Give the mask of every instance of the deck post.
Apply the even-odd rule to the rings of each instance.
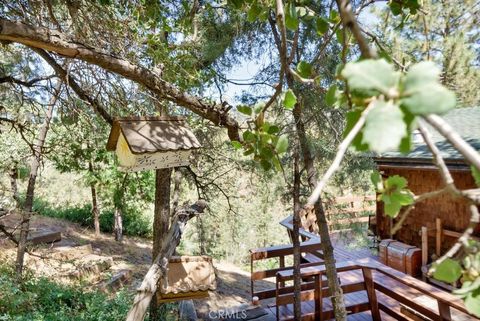
[[[439,257],[441,256],[441,248],[443,232],[442,229],[442,222],[440,218],[436,218],[436,256]]]
[[[423,226],[421,229],[422,251],[422,264],[423,266],[427,265],[428,261],[428,230],[426,226]]]
[[[375,321],[381,321],[381,318],[377,299],[373,280],[372,270],[368,268],[364,267],[363,266],[362,270],[366,289],[369,301],[369,304],[372,316],[372,320]]]
[[[323,295],[322,290],[323,292],[322,283],[322,273],[320,273],[315,275],[315,281],[314,279],[315,285],[315,290],[314,294],[315,302],[315,320],[318,320],[323,321]]]
[[[445,321],[451,321],[452,319],[450,310],[450,306],[441,301],[437,301],[438,303],[438,307],[440,318],[440,320]]]
[[[285,268],[285,255],[284,257],[283,255],[279,257],[279,262],[280,268]],[[281,287],[285,287],[285,282],[281,282]]]
[[[276,316],[277,321],[280,321],[280,317],[279,308],[278,300],[280,292],[279,291],[279,285],[278,276],[276,279],[275,299],[277,301],[275,302]]]
[[[251,253],[251,257],[250,261],[251,265],[251,275],[253,275],[254,270],[254,266],[253,259],[254,261],[253,253]],[[251,284],[251,294],[253,300],[254,292],[254,281],[252,277],[250,278]]]

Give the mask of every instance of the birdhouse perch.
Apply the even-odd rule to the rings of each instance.
[[[179,117],[130,117],[128,118],[121,118],[114,121],[107,144],[107,150],[115,152],[117,156],[121,170],[131,172],[152,169],[156,169],[186,166],[190,164],[190,158],[192,151],[201,147],[197,139],[183,118]]]

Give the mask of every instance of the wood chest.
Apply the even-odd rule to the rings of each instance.
[[[416,247],[390,239],[382,240],[379,246],[379,251],[380,261],[384,264],[397,270],[415,277],[420,275],[421,269],[421,263],[422,257],[420,249]]]

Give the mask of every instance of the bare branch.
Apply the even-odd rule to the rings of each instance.
[[[340,14],[342,22],[345,28],[349,28],[357,41],[361,53],[364,58],[376,58],[377,54],[374,48],[371,48],[363,35],[361,30],[356,19],[355,15],[352,10],[351,3],[347,0],[336,0],[337,4]]]
[[[372,101],[366,109],[362,113],[360,117],[354,126],[339,146],[337,153],[333,161],[327,171],[322,178],[317,184],[315,188],[309,197],[307,203],[307,205],[313,206],[319,198],[321,194],[323,189],[328,181],[336,171],[337,171],[346,152],[353,140],[360,131],[365,123],[366,117],[370,111],[374,106],[374,101]]]

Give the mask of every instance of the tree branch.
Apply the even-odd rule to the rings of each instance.
[[[81,99],[91,105],[95,113],[101,116],[108,124],[113,125],[113,119],[111,115],[105,110],[98,100],[89,96],[78,84],[75,78],[69,73],[59,64],[55,60],[52,56],[48,54],[45,50],[37,48],[32,48],[35,52],[43,58],[55,71],[59,77],[65,81],[72,89],[78,96]]]
[[[348,148],[356,136],[360,131],[365,123],[366,117],[370,111],[374,106],[374,101],[372,101],[366,109],[362,113],[360,117],[354,126],[339,146],[337,153],[333,161],[327,171],[322,178],[317,184],[315,188],[311,194],[308,199],[307,204],[312,206],[316,203],[319,198],[321,194],[323,189],[328,181],[340,166],[342,160]]]
[[[232,140],[241,141],[238,122],[228,114],[228,111],[220,104],[206,102],[199,98],[179,89],[172,84],[162,79],[160,75],[155,72],[140,65],[134,64],[123,58],[118,57],[103,50],[79,43],[69,38],[63,33],[43,27],[35,27],[19,22],[14,22],[0,17],[0,40],[5,40],[24,44],[28,46],[53,52],[66,57],[77,59],[99,66],[111,72],[116,73],[139,84],[143,85],[163,98],[175,103],[190,110],[203,118],[208,119],[216,125],[227,128],[229,137]]]

